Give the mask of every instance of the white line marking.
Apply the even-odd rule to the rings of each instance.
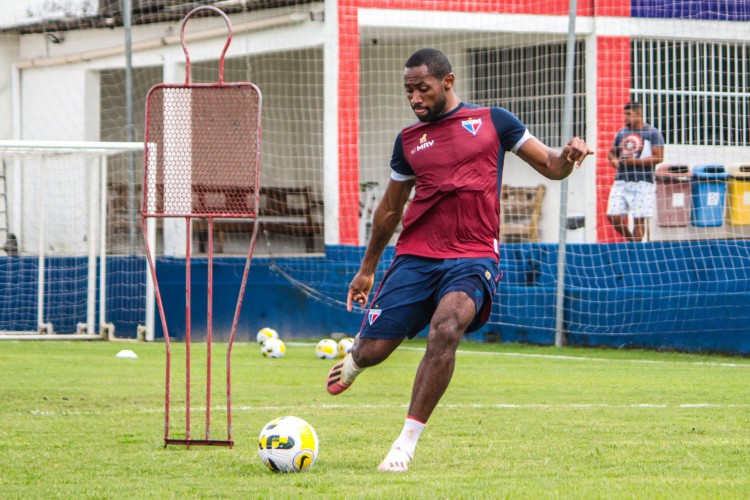
[[[697,361],[680,361],[628,359],[599,358],[580,356],[582,357],[563,355],[547,354],[511,353],[476,351],[458,349],[456,354],[467,355],[491,356],[533,358],[572,361],[587,361],[611,363],[619,362],[644,364],[669,365],[689,365],[718,367],[741,368],[750,369],[750,363],[729,363]],[[401,346],[397,349],[402,350],[424,352],[425,348],[419,347]],[[314,346],[313,344],[296,342],[287,342],[286,344],[292,346]]]
[[[440,404],[439,408],[456,410],[475,409],[504,410],[543,410],[594,409],[723,409],[750,408],[750,404],[726,404],[700,403],[668,404],[637,403],[627,404],[587,403],[553,404],[530,403],[524,404],[503,403],[491,404],[447,404]],[[357,410],[380,409],[407,409],[409,404],[313,404],[311,405],[301,405],[253,406],[241,405],[232,407],[233,413],[240,412],[294,412],[316,410]],[[98,410],[88,411],[51,411],[34,409],[28,411],[32,416],[45,417],[57,417],[91,415],[101,415],[106,413]],[[163,413],[165,408],[145,408],[137,411],[141,413]],[[226,405],[211,406],[212,412],[226,412]],[[185,408],[176,408],[172,406],[171,414],[185,414]],[[191,412],[205,412],[206,407],[191,407]]]
[[[82,415],[84,412],[76,411],[63,411],[59,412],[43,410],[30,410],[30,414],[34,416],[71,416],[71,415],[75,416]],[[94,414],[100,414],[97,410],[96,412],[90,412]]]
[[[731,404],[727,405],[706,403],[670,404],[637,403],[631,404],[582,403],[560,404],[539,404],[533,403],[523,404],[500,403],[496,404],[440,404],[437,408],[443,408],[460,410],[467,409],[542,409],[546,410],[563,409],[667,409],[671,408],[694,409],[719,409],[750,408],[750,404]],[[302,410],[346,410],[369,409],[407,409],[409,404],[313,404],[309,405],[248,406],[244,405],[238,406],[233,406],[233,412],[297,411]],[[163,409],[145,409],[141,412],[148,413],[163,412]],[[211,411],[226,411],[226,406],[214,406]],[[184,408],[171,408],[173,413],[184,413]],[[191,411],[205,411],[205,407],[191,407]]]

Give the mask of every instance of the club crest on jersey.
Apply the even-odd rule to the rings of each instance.
[[[479,119],[471,119],[462,121],[461,123],[463,127],[474,136],[476,136],[482,124],[481,118]]]
[[[381,314],[381,309],[370,309],[368,313],[368,322],[371,326],[375,321]]]

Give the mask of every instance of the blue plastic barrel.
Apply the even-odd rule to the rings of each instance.
[[[692,196],[691,225],[698,227],[717,227],[723,225],[727,177],[728,179],[729,174],[723,165],[713,164],[695,165],[692,170],[692,181],[691,188]]]

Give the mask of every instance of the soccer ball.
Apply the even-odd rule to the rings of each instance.
[[[322,339],[316,346],[316,356],[321,359],[333,359],[338,356],[337,345],[336,341],[332,339]]]
[[[258,453],[261,460],[271,471],[287,473],[308,470],[315,462],[319,452],[319,444],[317,435],[312,426],[303,419],[293,416],[285,416],[270,421],[262,430],[258,439]]]
[[[285,345],[283,341],[277,338],[270,338],[261,345],[261,352],[264,357],[273,358],[280,358],[284,357],[286,350]]]
[[[278,334],[273,328],[264,327],[257,332],[256,339],[259,344],[263,344],[267,340],[271,338],[279,338]]]
[[[349,354],[351,350],[353,345],[354,339],[350,338],[344,338],[338,341],[337,347],[337,351],[340,357],[344,357]]]

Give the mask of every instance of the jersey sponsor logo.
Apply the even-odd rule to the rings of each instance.
[[[461,125],[469,132],[474,136],[476,136],[482,124],[482,119],[472,119],[470,118],[461,122]]]
[[[412,155],[418,152],[433,146],[436,140],[427,140],[427,135],[425,132],[420,138],[420,143],[417,147],[412,148],[410,152]]]
[[[368,322],[371,326],[380,315],[382,311],[380,310],[382,309],[370,309],[368,313]]]
[[[492,279],[491,278],[491,274],[489,270],[486,270],[485,273],[485,278],[488,280]]]

